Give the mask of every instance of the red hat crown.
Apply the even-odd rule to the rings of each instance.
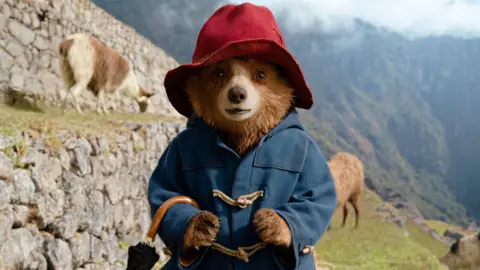
[[[218,9],[205,23],[201,29],[197,39],[196,47],[192,59],[193,63],[199,62],[224,46],[239,41],[243,42],[247,40],[264,39],[274,41],[281,47],[285,46],[282,35],[272,13],[268,8],[254,5],[250,3],[244,3],[239,5],[229,4]]]

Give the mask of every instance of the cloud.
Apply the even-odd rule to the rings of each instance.
[[[348,29],[353,27],[353,20],[358,19],[376,26],[386,28],[410,36],[420,36],[443,35],[447,34],[464,37],[480,37],[480,0],[350,0],[250,0],[252,3],[269,7],[276,14],[287,14],[286,19],[289,27],[310,28],[314,23],[325,31],[335,31],[339,29]],[[231,0],[231,2],[238,3],[246,1]]]

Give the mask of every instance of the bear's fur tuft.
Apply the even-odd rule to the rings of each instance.
[[[292,242],[291,238],[292,238],[291,232],[285,220],[272,209],[261,209],[256,212],[254,217],[253,222],[256,228],[260,238],[263,241],[267,243],[271,243],[277,246],[285,247],[287,248],[291,246]]]
[[[189,223],[184,237],[184,242],[183,246],[185,249],[189,248],[193,248],[197,249],[203,247],[210,246],[215,239],[218,232],[220,226],[220,222],[218,217],[213,214],[209,212],[205,211],[193,217]]]

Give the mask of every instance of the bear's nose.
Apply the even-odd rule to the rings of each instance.
[[[239,87],[236,86],[236,87],[231,88],[228,93],[228,97],[229,101],[233,104],[238,104],[242,102],[246,99],[246,92],[243,88]]]

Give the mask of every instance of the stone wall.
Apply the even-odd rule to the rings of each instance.
[[[167,99],[163,85],[163,80],[167,71],[177,65],[176,61],[128,26],[118,21],[103,10],[86,0],[0,0],[0,93],[9,89],[34,93],[44,98],[47,103],[59,105],[60,93],[65,90],[60,79],[58,56],[58,44],[68,35],[80,32],[90,33],[121,53],[133,65],[140,84],[149,89],[154,90],[157,94],[152,99],[152,105],[148,111],[163,114],[177,114],[173,109]],[[119,103],[118,110],[127,111],[138,111],[138,104],[126,98],[116,102],[114,97],[109,97],[109,101]],[[82,108],[93,109],[96,102],[91,93],[86,91]]]
[[[148,179],[156,165],[160,156],[170,141],[184,127],[184,123],[139,124],[127,124],[128,132],[112,136],[101,136],[79,137],[73,133],[66,131],[60,132],[54,144],[49,137],[21,133],[0,136],[0,269],[63,269],[126,269],[127,247],[143,239],[150,225],[150,217],[146,193]],[[157,236],[157,250],[161,254],[161,244]]]

